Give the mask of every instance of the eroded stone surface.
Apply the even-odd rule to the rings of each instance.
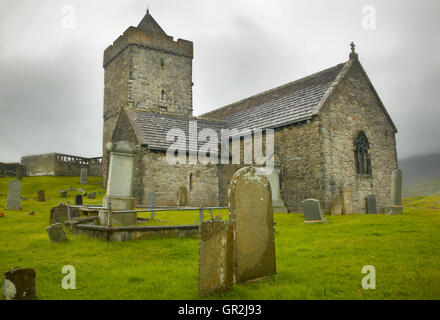
[[[68,239],[63,227],[63,224],[61,223],[55,223],[45,228],[52,243],[53,242],[64,242],[68,241]]]
[[[204,296],[215,293],[223,292],[232,287],[233,277],[233,239],[234,241],[233,224],[229,221],[212,220],[201,222],[200,228],[199,247],[199,295]]]
[[[228,190],[230,213],[230,219],[234,226],[234,281],[240,282],[267,276],[276,273],[274,234],[273,221],[272,198],[270,185],[268,179],[263,175],[257,175],[254,167],[244,167],[235,173],[232,179]]]
[[[8,271],[4,275],[2,287],[2,294],[4,300],[32,300],[37,299],[36,292],[36,286],[35,282],[36,274],[34,269],[29,268],[25,268],[21,269],[17,268]]]
[[[21,201],[21,193],[22,183],[20,180],[14,179],[15,180],[11,180],[8,184],[8,194],[7,203],[5,207],[6,210],[22,210]]]

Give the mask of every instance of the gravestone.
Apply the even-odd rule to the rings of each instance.
[[[276,270],[273,214],[271,189],[270,184],[265,175],[258,175],[255,168],[251,167],[244,167],[236,172],[232,178],[228,190],[230,214],[230,221],[233,223],[235,236],[234,243],[234,281],[241,282],[275,274]]]
[[[45,228],[52,243],[53,242],[64,242],[68,241],[68,239],[63,227],[63,224],[61,223],[55,223]]]
[[[342,203],[342,199],[341,195],[337,195],[337,196],[333,198],[330,211],[331,215],[342,215],[343,204]]]
[[[352,197],[350,188],[346,187],[345,187],[340,190],[340,191],[342,202],[342,214],[350,214],[354,213],[353,210],[352,201]]]
[[[180,186],[177,193],[177,206],[187,206],[188,204],[188,193],[186,187],[182,186]]]
[[[232,287],[233,277],[233,271],[234,235],[232,222],[228,221],[211,220],[201,222],[200,226],[199,247],[199,262],[198,287],[200,296],[206,296],[210,294],[223,292]]]
[[[326,223],[326,218],[323,218],[322,210],[321,209],[319,200],[313,199],[307,199],[302,202],[302,203],[304,214],[305,219],[306,219],[305,223]]]
[[[150,208],[155,208],[156,206],[156,196],[155,192],[149,192],[147,198],[147,207]]]
[[[403,212],[402,201],[402,172],[400,169],[396,169],[392,171],[391,184],[391,206],[387,206],[387,213],[390,214],[402,214]]]
[[[376,196],[373,194],[366,196],[366,201],[367,213],[370,214],[377,214],[377,209]]]
[[[64,198],[68,196],[68,191],[63,190],[59,190],[60,196],[60,197]]]
[[[83,205],[83,197],[80,195],[76,195],[75,198],[75,205]]]
[[[45,198],[45,192],[44,190],[40,190],[38,191],[37,192],[37,201],[45,202],[43,201],[47,200]]]
[[[135,203],[133,191],[133,182],[134,162],[135,156],[139,150],[139,145],[135,145],[127,141],[121,141],[119,142],[110,142],[106,144],[107,149],[110,153],[110,158],[106,192],[106,194],[103,200],[103,207],[107,208],[110,202],[112,206],[112,210],[133,210],[135,206]],[[137,213],[122,213],[116,215],[125,224],[136,224],[137,217]],[[106,225],[108,221],[108,210],[101,210],[99,214],[99,223],[102,225]],[[115,219],[116,214],[111,216]],[[115,220],[114,224],[118,224],[116,220]]]
[[[97,196],[96,192],[91,193],[87,194],[87,198],[90,199],[96,199],[96,194]]]
[[[88,168],[81,168],[80,175],[80,184],[88,184]]]
[[[36,274],[34,269],[28,268],[16,268],[5,272],[2,285],[2,295],[4,300],[33,300],[37,299],[36,292]]]
[[[22,186],[22,182],[20,180],[14,179],[15,180],[11,180],[8,184],[8,194],[7,203],[5,209],[8,210],[22,210],[21,202],[21,198],[20,194]]]
[[[57,207],[53,207],[50,211],[50,215],[49,224],[59,223],[63,223],[68,220],[68,215],[67,206],[61,204]],[[71,212],[71,218],[81,217],[81,211],[77,208],[70,208]]]
[[[280,186],[280,180],[281,168],[279,160],[274,160],[274,166],[273,171],[265,175],[268,179],[271,187],[272,197],[272,204],[273,212],[280,213],[287,213],[288,211],[287,207],[286,207],[284,202],[281,197]],[[269,170],[265,168],[258,168],[262,170],[261,172],[264,173]]]

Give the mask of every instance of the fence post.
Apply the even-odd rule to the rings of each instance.
[[[203,215],[203,203],[201,203],[200,206],[199,214],[200,216],[200,222],[202,222],[204,218]]]
[[[210,213],[211,220],[214,220],[213,214],[211,209],[209,209],[209,213]]]
[[[68,221],[71,222],[71,214],[70,201],[67,201],[67,207]]]
[[[112,213],[111,202],[109,202],[108,205],[108,221],[107,225],[108,227],[112,227]]]

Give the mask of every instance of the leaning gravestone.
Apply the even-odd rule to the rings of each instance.
[[[63,227],[63,224],[61,223],[55,223],[45,228],[52,243],[53,242],[64,242],[68,241],[68,239]]]
[[[87,196],[88,199],[96,199],[96,194],[97,196],[96,192],[92,192],[94,193],[88,193]]]
[[[20,194],[22,186],[22,182],[20,180],[14,179],[8,183],[8,194],[7,203],[5,209],[8,210],[22,210],[21,202],[21,198]]]
[[[68,191],[63,190],[59,190],[60,196],[60,197],[64,198],[68,196]]]
[[[30,268],[16,268],[5,272],[2,285],[2,295],[4,300],[33,300],[37,299],[36,292],[36,284],[35,280],[36,276],[35,270]]]
[[[44,202],[45,200],[45,192],[44,190],[41,190],[37,191],[37,201],[39,201]]]
[[[230,219],[234,226],[235,237],[234,254],[234,281],[239,282],[250,280],[274,274],[276,273],[274,230],[272,202],[271,188],[268,179],[263,175],[258,175],[255,168],[251,167],[244,167],[236,172],[232,178],[228,190],[230,213]]]
[[[68,220],[68,214],[67,207],[64,205],[58,205],[60,206],[51,208],[50,213],[50,217],[49,224],[59,223],[63,223]],[[81,215],[81,211],[77,208],[70,208],[71,212],[71,218],[80,217]]]
[[[373,194],[366,196],[367,212],[369,214],[377,214],[377,211],[376,196]]]
[[[75,205],[83,205],[83,199],[82,195],[76,195],[75,198]]]
[[[188,202],[188,193],[186,187],[182,186],[180,187],[179,188],[177,194],[177,205],[180,206],[187,206]]]
[[[200,226],[199,249],[199,262],[198,287],[200,296],[206,296],[210,294],[223,292],[232,287],[233,279],[233,260],[234,242],[233,224],[229,221],[212,220],[210,221],[202,221]]]
[[[80,184],[88,184],[88,168],[81,168],[80,175]]]
[[[326,218],[323,218],[322,210],[321,209],[319,200],[313,199],[307,199],[302,202],[303,209],[305,218],[306,219],[305,223],[326,223]]]

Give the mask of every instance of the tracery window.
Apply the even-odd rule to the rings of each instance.
[[[365,133],[361,131],[358,134],[355,143],[355,157],[356,173],[363,175],[371,175],[371,165],[369,149],[369,143]]]

